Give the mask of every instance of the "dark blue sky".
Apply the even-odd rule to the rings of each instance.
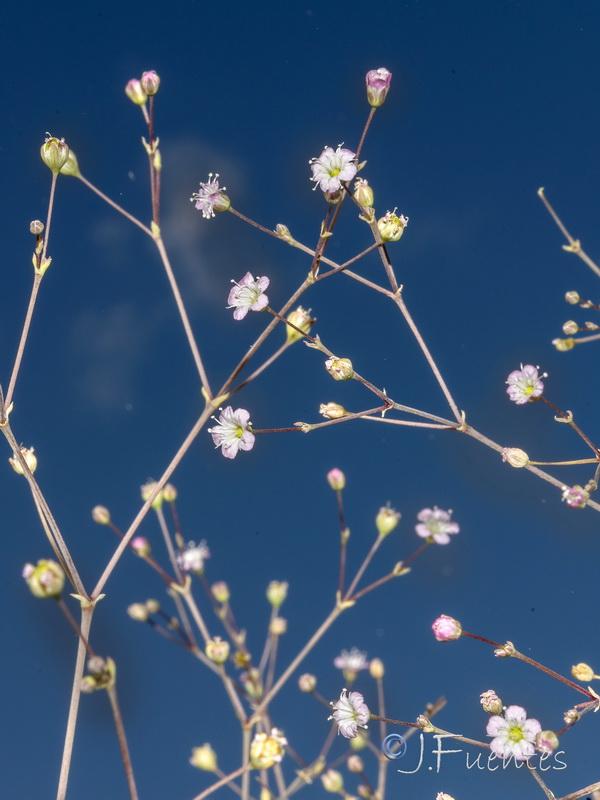
[[[225,306],[231,280],[250,272],[271,277],[270,304],[282,305],[309,269],[308,258],[224,214],[206,223],[188,200],[210,171],[220,173],[236,208],[269,228],[285,222],[297,239],[313,247],[327,206],[311,188],[308,161],[326,145],[356,147],[367,113],[363,74],[383,65],[394,73],[389,100],[377,114],[362,155],[380,214],[395,207],[411,219],[402,241],[389,250],[408,305],[469,423],[503,445],[521,446],[539,460],[587,457],[585,447],[540,404],[517,407],[506,399],[504,379],[520,362],[538,364],[550,374],[545,393],[598,442],[596,345],[558,354],[551,345],[565,319],[597,320],[563,303],[566,289],[598,300],[598,280],[578,259],[561,251],[562,239],[535,194],[540,185],[592,257],[600,258],[598,218],[600,7],[590,2],[407,2],[390,4],[191,2],[123,4],[110,1],[5,8],[1,51],[4,189],[0,383],[6,388],[30,289],[31,219],[45,217],[50,175],[37,155],[46,131],[67,139],[89,179],[146,223],[150,214],[141,114],[124,96],[124,83],[152,67],[163,78],[155,112],[163,162],[162,230],[213,384],[221,383],[266,321],[256,313],[237,323]],[[352,531],[348,567],[356,569],[374,539],[373,517],[388,500],[404,515],[366,576],[374,580],[416,548],[415,516],[423,506],[451,507],[462,531],[448,547],[430,549],[409,575],[364,598],[315,649],[302,668],[318,675],[320,694],[333,700],[345,684],[332,662],[341,649],[357,646],[386,663],[386,714],[409,721],[442,693],[449,700],[438,725],[473,738],[486,739],[478,694],[494,687],[507,705],[520,704],[548,728],[560,728],[563,712],[581,698],[521,663],[493,658],[489,649],[470,640],[440,646],[428,628],[438,613],[453,614],[469,630],[499,641],[511,638],[521,651],[565,675],[579,660],[600,668],[600,650],[595,634],[599,518],[594,510],[568,511],[554,487],[500,463],[498,455],[465,437],[357,422],[312,433],[258,437],[253,451],[226,461],[203,432],[174,476],[186,539],[206,539],[212,552],[206,577],[230,582],[235,612],[254,654],[260,654],[269,613],[263,592],[272,578],[291,582],[279,664],[285,666],[331,608],[337,581],[338,537],[335,499],[324,478],[334,465],[347,474],[346,518]],[[73,179],[60,179],[49,251],[54,260],[43,285],[10,420],[18,440],[35,447],[41,461],[36,475],[90,588],[113,551],[117,539],[91,522],[90,509],[102,502],[125,529],[139,508],[139,484],[159,476],[202,409],[198,383],[163,272],[151,242]],[[192,747],[211,741],[224,771],[239,766],[239,731],[218,683],[191,658],[125,616],[128,603],[163,594],[160,582],[130,554],[114,572],[94,621],[93,646],[119,664],[119,689],[141,799],[191,798],[209,783],[186,763]],[[23,563],[51,556],[24,481],[6,467],[0,490],[6,580],[0,587],[5,610],[2,784],[6,797],[45,800],[55,792],[76,643],[52,605],[32,599],[19,576]],[[325,343],[398,401],[446,416],[446,406],[401,318],[388,303],[342,277],[319,284],[306,297]],[[238,398],[258,429],[319,421],[318,404],[333,400],[353,408],[372,401],[358,386],[332,383],[315,352],[299,344]],[[69,798],[127,797],[105,696],[83,697]],[[431,797],[443,790],[461,799],[543,796],[528,775],[467,770],[460,759],[436,775],[433,757],[414,775],[389,774],[388,797]],[[315,758],[329,730],[324,710],[297,691],[294,680],[273,706],[273,719],[307,762]],[[596,719],[587,717],[561,741],[568,769],[545,774],[557,797],[598,780]],[[340,262],[369,245],[366,227],[348,204],[328,249]],[[380,261],[372,255],[359,268],[371,280],[384,282]],[[165,565],[156,522],[150,516],[142,528]],[[554,470],[569,484],[589,479],[589,467]],[[376,711],[375,686],[362,676],[356,686]]]

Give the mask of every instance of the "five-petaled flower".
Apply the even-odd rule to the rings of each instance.
[[[357,171],[356,154],[348,149],[339,145],[335,151],[330,147],[326,147],[318,158],[310,159],[312,174],[311,180],[315,181],[315,190],[318,185],[322,192],[332,193],[340,190],[343,182],[347,182],[353,179]]]
[[[522,707],[514,705],[506,708],[504,716],[496,715],[489,719],[486,730],[489,736],[494,737],[490,744],[491,751],[499,758],[506,759],[512,757],[518,761],[522,761],[534,755],[536,735],[541,731],[541,725],[537,719],[527,719],[526,712]]]
[[[184,572],[192,572],[198,574],[202,574],[204,567],[204,561],[211,556],[209,549],[203,539],[197,546],[194,541],[190,541],[184,550],[178,554],[178,562],[180,569]]]
[[[234,315],[234,319],[239,320],[243,319],[249,311],[262,311],[269,303],[268,296],[263,292],[268,288],[270,281],[266,276],[254,278],[248,271],[239,283],[232,281],[235,285],[231,290],[228,297],[228,304],[227,308],[235,308]]]
[[[539,367],[528,364],[510,373],[506,381],[508,387],[506,390],[509,396],[510,400],[518,404],[524,404],[539,397],[543,393],[544,386],[542,378],[547,377],[546,372],[541,375],[538,373]]]
[[[437,544],[448,544],[450,540],[450,535],[457,534],[460,530],[459,525],[455,522],[451,521],[452,510],[445,511],[434,505],[434,509],[426,508],[418,513],[417,518],[419,521],[415,528],[416,532],[420,537],[427,538],[433,538]]]
[[[221,413],[216,425],[208,430],[212,437],[216,448],[221,447],[223,455],[227,458],[233,459],[237,454],[238,450],[251,450],[254,445],[255,437],[250,428],[249,412],[242,408],[234,410],[231,406],[227,406]]]
[[[338,726],[338,732],[347,738],[356,738],[358,734],[358,726],[366,728],[370,717],[370,712],[361,693],[354,691],[348,693],[345,688],[341,694],[339,700],[331,704],[334,709],[333,714],[328,718],[335,720]]]
[[[201,211],[204,218],[208,219],[215,216],[215,211],[226,211],[230,206],[230,202],[229,198],[225,193],[226,187],[220,187],[218,178],[218,174],[209,173],[208,182],[200,182],[200,186],[199,191],[193,194],[190,200],[195,203],[195,208]]]

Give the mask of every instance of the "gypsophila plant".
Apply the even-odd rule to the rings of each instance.
[[[373,528],[351,536],[344,500],[352,475],[334,467],[320,483],[307,475],[304,491],[329,494],[338,519],[338,529],[323,533],[339,539],[339,558],[330,585],[322,588],[330,607],[324,618],[305,608],[314,631],[292,657],[281,659],[279,644],[291,627],[281,613],[288,599],[288,581],[272,580],[265,592],[270,616],[264,637],[223,576],[213,572],[211,556],[227,547],[218,535],[188,539],[183,532],[203,521],[181,519],[177,510],[178,491],[171,479],[197,439],[212,440],[211,459],[253,459],[267,435],[309,434],[316,440],[323,428],[370,423],[376,433],[386,426],[390,438],[401,442],[404,427],[468,437],[498,453],[505,465],[530,472],[550,484],[568,508],[600,510],[596,499],[600,449],[576,423],[573,411],[560,409],[551,398],[555,379],[529,363],[497,377],[498,391],[519,407],[549,408],[555,421],[565,424],[592,455],[551,461],[533,460],[517,443],[497,443],[471,425],[464,398],[457,399],[408,306],[394,266],[399,249],[419,223],[377,202],[377,178],[366,159],[369,128],[392,88],[392,73],[381,67],[366,74],[366,97],[369,111],[361,134],[349,123],[344,144],[328,145],[305,165],[306,188],[323,214],[312,245],[296,240],[285,222],[271,230],[238,210],[235,185],[226,193],[218,172],[189,189],[199,225],[219,225],[222,212],[229,212],[239,224],[279,242],[283,262],[288,246],[305,255],[304,272],[290,296],[284,297],[282,274],[261,275],[236,263],[223,280],[219,311],[232,317],[245,352],[238,361],[227,353],[217,375],[204,364],[211,332],[191,321],[160,227],[162,159],[157,133],[161,79],[153,70],[127,82],[126,95],[141,113],[147,133],[143,141],[150,174],[151,220],[142,222],[108,197],[84,175],[68,142],[49,135],[41,146],[41,159],[51,172],[47,222],[33,221],[33,287],[6,393],[0,393],[0,427],[10,449],[10,467],[27,482],[53,558],[26,564],[22,574],[32,596],[53,599],[79,639],[57,794],[65,800],[82,693],[105,692],[111,706],[130,799],[138,798],[135,760],[131,755],[118,697],[119,653],[99,654],[94,649],[93,617],[106,612],[99,602],[110,590],[110,578],[122,558],[138,559],[163,588],[161,596],[138,599],[126,609],[131,621],[142,623],[194,660],[200,681],[209,678],[220,685],[231,723],[239,727],[238,764],[223,766],[232,757],[212,749],[209,725],[191,739],[184,759],[203,774],[194,800],[201,800],[225,789],[242,797],[285,798],[316,783],[329,792],[380,800],[395,796],[386,784],[388,772],[411,734],[449,737],[482,750],[489,760],[528,762],[523,781],[534,781],[548,797],[555,797],[545,779],[542,761],[559,757],[559,740],[600,703],[599,695],[519,652],[510,641],[503,644],[466,632],[458,621],[442,613],[433,624],[434,637],[442,643],[468,638],[493,646],[496,658],[517,659],[582,696],[559,721],[528,717],[520,690],[506,700],[474,683],[472,701],[486,713],[472,739],[443,729],[432,722],[446,705],[443,696],[419,697],[422,713],[416,720],[402,721],[386,717],[386,668],[382,659],[366,657],[359,635],[317,675],[302,671],[304,662],[338,620],[386,584],[400,581],[398,591],[408,605],[412,574],[437,548],[451,546],[459,533],[467,542],[472,531],[462,529],[461,514],[435,505],[420,509],[404,497],[402,515],[383,498],[362,498],[373,505]],[[80,575],[70,544],[34,475],[39,460],[32,447],[21,445],[10,416],[18,406],[19,375],[37,304],[43,300],[42,283],[61,262],[48,256],[51,225],[62,181],[71,176],[122,215],[153,243],[171,289],[174,311],[184,329],[198,387],[196,419],[160,476],[141,486],[139,510],[131,522],[116,520],[107,506],[97,504],[91,512],[93,521],[117,537],[115,548],[94,585]],[[427,408],[414,408],[403,403],[402,384],[392,377],[385,387],[350,353],[321,333],[311,307],[318,307],[322,282],[355,283],[364,293],[377,293],[399,326],[409,331],[439,390]],[[265,409],[246,401],[243,390],[294,347],[310,349],[307,383],[313,375],[330,376],[331,397],[314,396],[314,413],[307,422],[289,418],[283,427],[274,426]],[[294,740],[280,697],[284,690],[303,693],[305,703],[317,703],[322,720],[310,743]],[[342,220],[358,226],[370,244],[341,261],[328,248]],[[589,480],[569,485],[541,467],[587,465]],[[582,662],[573,668],[573,677],[586,683],[599,677]],[[563,328],[569,337],[599,325],[569,321]],[[236,502],[233,477],[215,503]],[[598,311],[599,307],[569,291],[566,302]],[[361,271],[366,255],[378,257],[379,273]],[[573,790],[570,799],[600,789],[600,783]],[[563,228],[573,251],[600,274]],[[321,526],[308,507],[302,511],[307,524]],[[443,502],[435,487],[429,486],[430,502]],[[555,345],[563,351],[574,347],[575,338]],[[388,733],[391,725],[403,726],[404,736]],[[129,494],[137,493],[135,476],[129,476]],[[318,308],[320,320],[327,318],[327,308]],[[264,345],[277,343],[269,356]],[[70,610],[79,605],[80,620]],[[350,383],[361,393],[348,392]]]

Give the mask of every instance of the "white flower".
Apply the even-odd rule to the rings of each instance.
[[[234,319],[239,320],[243,319],[249,310],[256,311],[261,311],[267,306],[269,301],[267,295],[263,292],[268,288],[270,281],[268,277],[259,277],[255,278],[248,271],[239,283],[232,281],[235,285],[231,290],[228,297],[228,304],[227,308],[235,308],[234,315]]]
[[[318,186],[324,192],[331,193],[340,190],[343,182],[347,182],[353,179],[357,171],[356,154],[349,150],[339,145],[335,151],[330,147],[326,147],[318,158],[310,159],[312,174],[311,180],[315,181],[315,190]]]
[[[178,554],[178,563],[183,572],[187,572],[202,573],[204,566],[204,561],[210,557],[210,552],[206,544],[205,539],[196,545],[193,541],[189,542],[185,550]]]
[[[437,544],[445,544],[449,543],[451,534],[456,534],[460,531],[459,526],[456,522],[451,521],[451,511],[445,511],[435,506],[431,509],[427,508],[418,513],[417,518],[419,521],[415,528],[416,532],[420,537],[427,538],[433,538]]]
[[[370,712],[361,693],[353,691],[349,693],[344,689],[341,694],[339,700],[331,704],[335,711],[328,719],[334,719],[338,725],[338,732],[347,738],[357,738],[358,726],[366,728],[370,717]]]
[[[223,455],[227,458],[233,459],[237,454],[238,450],[251,450],[254,445],[255,437],[250,428],[249,412],[242,408],[234,410],[228,405],[221,413],[216,426],[207,430],[212,436],[216,448],[221,447]]]
[[[542,378],[547,377],[546,373],[539,375],[539,368],[528,364],[519,369],[511,372],[506,381],[508,387],[506,390],[509,395],[510,400],[518,404],[524,404],[539,397],[543,393],[544,386]]]
[[[368,667],[369,663],[366,658],[367,654],[359,650],[355,647],[353,647],[350,652],[342,650],[341,654],[334,659],[334,666],[340,669],[349,670],[353,672],[357,672]]]
[[[534,745],[536,736],[541,730],[541,725],[537,719],[527,719],[525,709],[515,705],[506,708],[504,716],[492,716],[488,722],[486,730],[488,735],[494,737],[490,745],[491,750],[499,758],[506,759],[512,756],[517,760],[525,760],[533,755],[535,751]]]

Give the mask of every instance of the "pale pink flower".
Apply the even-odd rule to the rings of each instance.
[[[250,428],[249,412],[242,408],[234,410],[228,405],[221,413],[216,425],[208,430],[217,448],[221,446],[223,455],[227,458],[233,459],[237,454],[238,450],[251,450],[254,445],[255,437]]]
[[[334,713],[328,718],[335,720],[338,726],[338,732],[347,738],[357,738],[358,726],[366,728],[370,717],[370,712],[361,693],[353,691],[349,693],[344,689],[341,694],[339,700],[331,704],[334,709]]]
[[[385,68],[379,68],[374,70],[370,70],[366,75],[366,79],[367,95],[369,104],[374,107],[378,107],[382,105],[386,98],[391,83],[392,73]]]
[[[198,574],[203,572],[204,567],[204,561],[209,558],[211,554],[204,539],[197,545],[192,541],[187,544],[186,549],[178,554],[178,562],[180,569],[184,572],[193,572]]]
[[[585,507],[590,496],[590,493],[583,487],[579,485],[575,485],[571,487],[565,486],[562,487],[562,500],[571,508],[575,508],[580,509]]]
[[[349,670],[354,673],[364,669],[368,668],[369,664],[366,652],[361,651],[354,646],[350,651],[342,650],[340,655],[334,659],[334,667],[345,670]]]
[[[517,404],[524,404],[538,397],[542,394],[544,387],[541,377],[548,377],[546,373],[539,375],[539,368],[532,365],[528,364],[510,373],[506,381],[508,385],[507,392],[511,401]]]
[[[450,540],[450,535],[457,534],[460,530],[459,525],[455,522],[451,521],[452,510],[445,511],[434,505],[434,509],[426,508],[418,513],[417,518],[419,521],[415,528],[416,532],[420,537],[427,538],[433,538],[436,543],[441,544],[448,544]]]
[[[490,744],[491,751],[499,758],[506,759],[512,757],[518,761],[522,761],[534,755],[536,735],[541,731],[541,725],[537,719],[527,719],[525,709],[515,705],[506,708],[504,716],[496,715],[489,719],[486,729],[488,736],[494,737]]]
[[[315,189],[319,187],[323,192],[334,193],[341,189],[343,182],[347,182],[353,179],[357,171],[356,154],[348,149],[339,145],[335,151],[330,147],[326,147],[318,158],[310,159],[312,174],[311,180],[315,181]]]
[[[243,319],[249,310],[256,311],[261,311],[268,305],[269,301],[267,295],[263,292],[268,288],[270,281],[266,276],[254,278],[248,271],[239,283],[232,281],[235,285],[231,290],[228,297],[228,304],[227,308],[235,308],[234,315],[234,319],[239,320]]]
[[[224,211],[228,209],[230,205],[230,201],[228,197],[225,193],[226,187],[220,187],[218,178],[218,174],[209,173],[208,182],[200,182],[200,186],[199,191],[193,194],[190,200],[195,203],[195,209],[202,211],[202,216],[206,219],[213,218],[215,215],[214,211]]]
[[[451,641],[456,640],[461,636],[462,632],[461,622],[447,615],[442,615],[436,619],[432,625],[432,629],[434,633],[435,637],[438,641]]]

